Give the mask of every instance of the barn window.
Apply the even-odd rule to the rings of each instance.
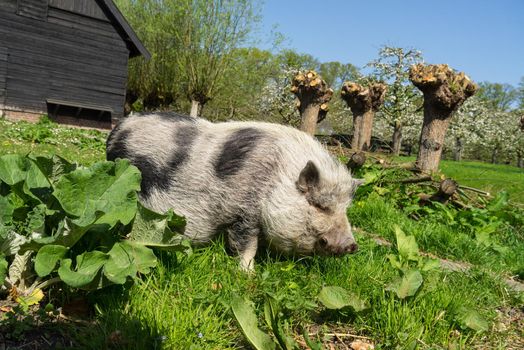
[[[108,129],[111,129],[111,123],[113,110],[110,107],[77,102],[57,100],[58,99],[47,99],[47,109],[49,118],[61,123],[65,123],[78,126]]]

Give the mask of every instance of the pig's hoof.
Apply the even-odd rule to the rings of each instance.
[[[254,264],[254,259],[247,260],[241,258],[240,263],[240,270],[247,274],[251,274],[250,275],[255,273]]]

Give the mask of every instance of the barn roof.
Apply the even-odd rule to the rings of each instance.
[[[126,43],[130,51],[130,57],[135,57],[141,55],[146,59],[150,59],[151,55],[142,43],[136,34],[120,11],[114,3],[113,0],[96,0],[99,5],[105,13],[107,15]]]

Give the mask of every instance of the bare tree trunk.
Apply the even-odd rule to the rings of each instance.
[[[446,65],[428,65],[418,64],[411,67],[410,72],[410,79],[415,86],[424,93],[424,117],[420,140],[420,145],[416,163],[416,167],[419,171],[427,173],[437,171],[440,161],[446,132],[452,115],[463,103],[466,99],[474,94],[476,90],[476,86],[462,73],[456,73]]]
[[[364,151],[368,151],[371,147],[371,141],[373,121],[375,113],[375,110],[368,110],[363,116],[362,121],[362,125],[360,135],[360,140],[359,149]]]
[[[362,150],[366,151],[370,149],[373,121],[375,113],[383,103],[386,91],[386,85],[379,83],[371,84],[368,88],[359,84],[351,82],[344,82],[341,92],[341,96],[345,101],[353,114],[353,133],[352,148],[358,151]]]
[[[402,140],[402,126],[400,123],[396,123],[394,127],[394,130],[392,138],[392,151],[393,155],[398,156],[400,155],[400,152]]]
[[[328,110],[328,104],[333,94],[333,90],[327,86],[326,82],[314,71],[311,70],[304,73],[300,72],[295,76],[292,82],[291,91],[298,99],[297,104],[301,117],[301,121],[300,130],[301,130],[311,135],[315,134],[317,123],[325,118]]]
[[[524,153],[518,152],[517,153],[517,167],[522,168],[524,168]]]
[[[491,163],[493,164],[497,164],[498,160],[498,148],[496,147],[492,150]]]
[[[458,136],[455,140],[455,146],[453,150],[453,155],[454,161],[460,161],[462,160],[463,150],[464,148],[462,139],[459,137]]]
[[[363,121],[363,116],[358,114],[354,114],[353,119],[353,133],[352,137],[351,148],[355,150],[360,150],[359,146],[361,143],[361,132]]]
[[[203,106],[199,101],[193,99],[191,102],[192,102],[190,114],[191,117],[195,117],[196,118],[201,116],[201,114]]]
[[[416,167],[424,172],[430,172],[437,171],[439,165],[442,152],[444,139],[450,120],[448,116],[439,114],[439,110],[434,108],[432,104],[428,103],[424,103],[424,119],[419,144],[420,142],[420,147],[417,159]]]
[[[308,104],[301,113],[301,119],[300,130],[301,130],[311,135],[314,135],[316,131],[316,128],[320,107],[318,104]]]

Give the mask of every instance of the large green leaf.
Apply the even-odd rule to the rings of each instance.
[[[475,310],[470,308],[462,307],[457,312],[456,318],[460,325],[464,328],[468,328],[472,329],[476,331],[486,331],[489,329],[489,325],[487,321]]]
[[[395,292],[399,299],[405,299],[406,297],[415,295],[418,290],[423,282],[423,278],[421,274],[418,270],[409,270],[401,277],[396,278],[393,282],[388,285],[386,289],[387,290]]]
[[[93,226],[94,222],[89,223],[85,222],[86,226],[79,226],[73,220],[66,218],[59,223],[55,233],[51,236],[46,236],[39,234],[34,234],[30,236],[30,240],[22,245],[19,249],[23,252],[30,250],[37,251],[43,246],[49,244],[61,245],[70,248]],[[97,217],[95,216],[92,220],[96,221]]]
[[[349,306],[357,312],[359,312],[367,308],[366,302],[354,294],[341,287],[335,286],[327,286],[323,287],[318,296],[319,301],[328,309],[341,309]]]
[[[30,157],[35,163],[42,173],[48,178],[49,182],[54,183],[63,175],[71,172],[75,170],[77,166],[71,163],[65,159],[57,155],[53,155],[52,157],[36,156]]]
[[[92,251],[77,256],[76,261],[76,266],[74,270],[71,267],[72,263],[72,259],[65,259],[61,260],[59,269],[58,270],[59,277],[67,284],[75,288],[79,288],[89,284],[93,281],[102,267],[108,259],[108,255],[99,251]]]
[[[144,273],[148,273],[150,269],[156,266],[157,260],[152,250],[144,246],[134,243],[126,241],[116,243],[108,253],[109,258],[104,267],[104,274],[112,283],[121,284],[125,283],[127,277],[135,277],[137,272]]]
[[[114,162],[99,162],[87,169],[78,169],[61,177],[57,182],[53,193],[66,213],[76,218],[75,223],[81,227],[93,221],[99,214],[96,224],[108,224],[111,228],[119,222],[126,225],[134,218],[137,208],[137,192],[140,188],[140,182],[141,176],[139,170],[126,160],[118,160]]]
[[[151,211],[138,202],[138,210],[133,225],[132,229],[129,235],[129,240],[145,245],[172,251],[182,251],[188,254],[191,252],[191,246],[189,241],[186,236],[181,235],[185,227],[185,219],[169,211],[165,214],[161,214]]]
[[[23,279],[26,272],[30,271],[32,263],[31,262],[31,257],[33,252],[29,251],[22,254],[19,253],[15,254],[11,263],[9,266],[9,270],[8,274],[9,278],[11,284],[17,285],[19,281]]]
[[[0,225],[5,225],[11,222],[12,220],[13,213],[15,209],[14,205],[11,202],[8,197],[6,197],[0,196]]]
[[[28,170],[31,166],[31,162],[25,157],[19,155],[11,154],[0,157],[0,180],[7,184],[11,186],[15,184],[23,181],[26,179]]]
[[[232,310],[244,334],[253,347],[258,350],[274,350],[277,346],[270,336],[258,328],[257,319],[253,308],[249,301],[237,295],[232,296],[231,304]]]
[[[46,245],[39,249],[35,258],[35,270],[39,277],[43,277],[49,275],[55,268],[58,261],[65,257],[68,250],[69,249],[65,247],[60,245]]]
[[[2,286],[4,282],[7,275],[8,269],[8,263],[4,255],[0,253],[0,286]]]
[[[9,227],[3,226],[0,225],[0,253],[7,256],[11,256],[17,254],[21,246],[26,242],[27,242],[27,238],[17,233]]]
[[[16,155],[5,155],[0,158],[0,180],[10,186],[12,186],[12,190],[22,196],[24,194],[33,198],[39,201],[46,198],[49,194],[51,185],[46,177],[34,162],[34,161],[26,156]]]
[[[409,260],[417,261],[419,258],[419,249],[414,236],[409,236],[405,235],[403,231],[397,226],[395,226],[395,232],[397,245],[397,249],[399,253],[404,259]]]

